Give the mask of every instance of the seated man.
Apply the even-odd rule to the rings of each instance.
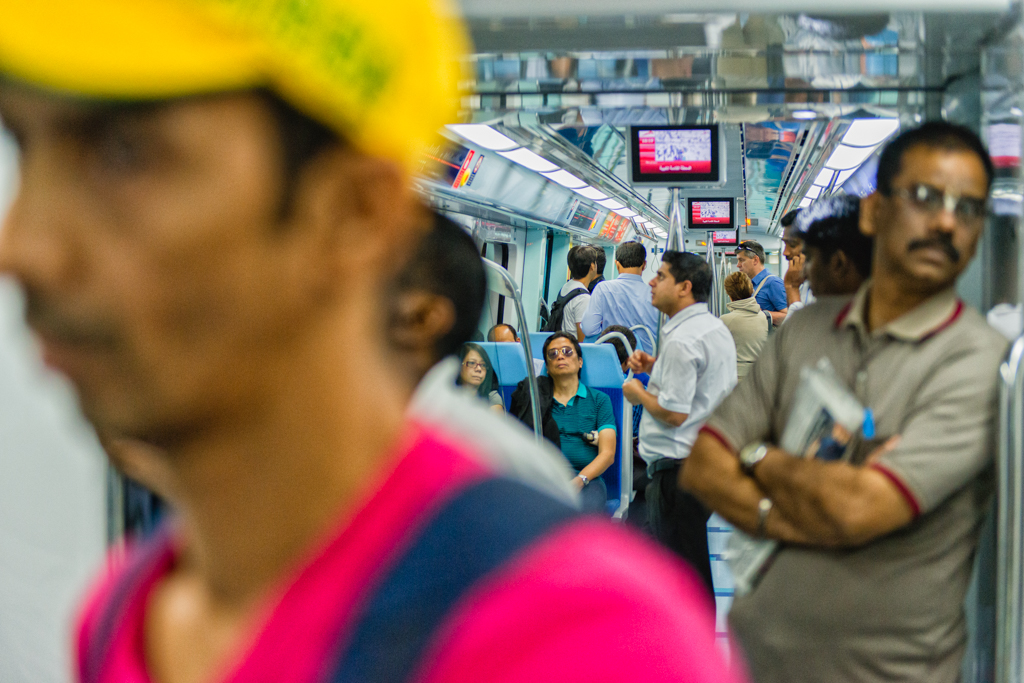
[[[516,330],[512,325],[505,323],[500,323],[495,325],[488,331],[487,340],[492,342],[513,343],[520,343],[521,341]],[[535,375],[540,376],[544,369],[544,361],[533,357],[532,361],[534,366]]]
[[[610,399],[602,391],[589,388],[580,381],[583,363],[580,343],[568,333],[557,332],[546,340],[543,349],[552,386],[552,418],[558,426],[562,452],[576,473],[573,482],[581,492],[583,509],[589,511],[603,511],[607,497],[607,489],[600,475],[614,463],[616,446],[616,427]]]

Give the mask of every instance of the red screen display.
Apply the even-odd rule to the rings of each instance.
[[[702,200],[691,202],[691,225],[731,225],[732,221],[731,212],[731,202],[728,200]]]
[[[639,166],[641,174],[707,174],[712,172],[712,131],[708,129],[688,129],[684,130],[642,130],[638,131],[639,157]]]

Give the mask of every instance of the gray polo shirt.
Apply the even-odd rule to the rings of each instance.
[[[869,335],[863,322],[868,283],[852,300],[825,296],[795,315],[770,339],[750,374],[713,414],[706,425],[737,449],[759,439],[778,443],[799,382],[800,368],[827,356],[842,379],[875,414],[877,439],[853,442],[845,456],[856,465],[890,436],[901,434],[900,444],[874,465],[895,484],[917,516],[911,524],[863,546],[844,550],[784,547],[755,591],[734,601],[729,619],[758,683],[913,681],[957,682],[966,641],[963,607],[979,530],[990,495],[998,404],[998,370],[1008,343],[949,290],[931,298],[907,314]]]

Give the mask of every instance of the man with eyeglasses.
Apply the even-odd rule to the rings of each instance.
[[[872,277],[851,298],[824,296],[786,324],[750,374],[708,420],[681,475],[681,484],[740,530],[783,542],[751,593],[736,598],[728,618],[759,683],[827,681],[958,681],[966,640],[963,606],[979,532],[990,498],[997,409],[998,369],[1008,345],[977,313],[957,298],[954,285],[974,254],[984,225],[993,166],[980,140],[968,129],[937,121],[903,133],[888,145],[880,157],[876,192],[861,201],[860,231],[875,239]],[[815,366],[827,358],[840,380],[871,413],[873,425],[858,432],[840,460],[827,462],[797,457],[776,447],[795,401],[802,368]]]

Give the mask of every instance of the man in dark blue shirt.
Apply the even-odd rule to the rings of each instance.
[[[770,315],[773,325],[779,325],[785,320],[788,309],[788,301],[784,283],[782,279],[769,273],[765,266],[765,252],[763,247],[757,242],[753,240],[746,240],[737,247],[737,257],[738,269],[748,275],[753,283],[756,300],[761,309]]]

